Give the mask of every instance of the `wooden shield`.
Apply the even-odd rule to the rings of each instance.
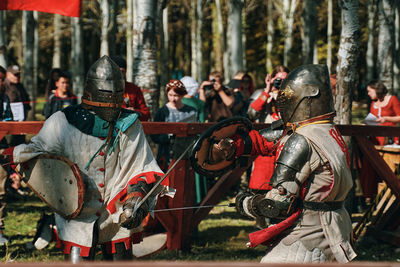
[[[233,117],[217,123],[205,131],[198,139],[195,143],[191,152],[190,157],[191,164],[194,170],[200,174],[211,177],[219,176],[234,168],[237,164],[237,160],[230,161],[226,160],[216,163],[211,163],[209,159],[210,157],[210,151],[212,148],[213,144],[218,143],[221,139],[231,137],[237,133],[239,129],[244,129],[248,131],[252,130],[252,125],[251,121],[243,117]]]
[[[55,212],[66,219],[72,219],[78,215],[83,205],[84,189],[84,183],[78,166],[66,158],[61,156],[49,154],[42,154],[24,163],[22,163],[17,166],[17,170],[32,191],[41,199]]]

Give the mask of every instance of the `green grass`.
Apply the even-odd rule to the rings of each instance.
[[[174,261],[246,261],[259,262],[264,255],[264,247],[260,246],[256,248],[248,248],[244,245],[248,242],[248,233],[258,230],[254,226],[254,222],[246,219],[238,215],[233,208],[223,207],[216,207],[212,211],[201,223],[197,232],[192,239],[192,248],[190,252],[164,250],[156,254],[141,260]],[[62,261],[64,258],[60,250],[56,248],[54,242],[47,248],[41,251],[27,249],[25,244],[33,239],[36,227],[36,223],[40,216],[41,212],[50,210],[39,200],[35,197],[30,196],[10,201],[7,207],[8,213],[5,220],[6,227],[5,233],[10,239],[10,244],[6,247],[0,248],[0,262],[51,262]],[[355,248],[358,255],[356,261],[383,261],[400,262],[400,250],[390,245],[377,241],[373,238],[367,237],[357,244]],[[95,260],[100,260],[102,255],[98,255]],[[220,204],[227,204],[229,200],[225,200]]]

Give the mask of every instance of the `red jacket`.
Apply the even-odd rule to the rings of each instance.
[[[142,92],[140,88],[136,85],[130,82],[125,82],[125,90],[123,108],[132,108],[136,111],[141,113],[140,117],[139,118],[140,121],[148,121],[150,118],[150,112],[147,106]]]

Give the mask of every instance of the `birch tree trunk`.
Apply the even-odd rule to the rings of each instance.
[[[393,69],[394,73],[393,88],[395,89],[397,96],[399,96],[400,84],[400,4],[398,0],[395,4],[395,23],[394,27],[395,37],[394,41],[395,45],[395,56],[394,65]]]
[[[272,53],[274,38],[274,30],[273,9],[273,1],[267,1],[267,34],[266,55],[266,72],[270,74],[273,70],[272,57]]]
[[[157,81],[157,57],[156,52],[157,46],[156,25],[155,27],[157,10],[157,0],[134,0],[134,33],[133,38],[134,64],[133,69],[134,81],[138,86],[142,88],[146,102],[153,116],[158,109],[159,91],[159,87]]]
[[[218,70],[222,71],[224,69],[223,64],[223,51],[222,36],[223,32],[222,28],[224,26],[218,23],[223,22],[219,20],[217,8],[219,6],[220,8],[220,2],[217,6],[217,1],[219,2],[219,0],[215,0],[216,5],[212,5],[212,26],[213,46],[215,65],[215,69]]]
[[[32,119],[35,120],[36,107],[35,103],[36,103],[38,87],[38,80],[39,60],[39,18],[38,11],[33,11],[34,25],[34,38],[33,59],[33,88],[31,97],[33,100],[32,108],[30,112],[32,112]]]
[[[33,11],[23,11],[22,22],[22,32],[23,54],[23,84],[32,101],[34,101],[34,97],[33,76],[33,67],[34,45],[34,27],[35,21],[33,15]],[[32,120],[34,115],[34,102],[32,104],[32,109],[29,111],[27,120]]]
[[[218,34],[220,37],[221,46],[222,52],[222,68],[217,71],[222,71],[224,74],[224,79],[227,80],[231,77],[228,76],[229,62],[229,52],[227,46],[226,37],[223,25],[222,11],[221,2],[220,0],[215,0],[216,11],[218,30]]]
[[[393,44],[394,36],[394,4],[393,0],[381,0],[378,2],[379,22],[378,44],[377,59],[377,65],[379,80],[384,83],[388,90],[393,90],[393,64],[394,42]]]
[[[199,81],[198,73],[197,62],[197,39],[196,41],[197,35],[196,36],[197,29],[196,13],[197,0],[191,0],[190,16],[191,20],[190,30],[191,38],[191,76],[195,79]]]
[[[116,45],[117,41],[116,36],[118,29],[117,19],[117,15],[119,11],[119,1],[111,1],[110,4],[110,20],[108,38],[109,54],[112,55],[116,55],[117,51],[116,50]]]
[[[375,19],[376,11],[376,0],[367,0],[368,18],[368,38],[367,42],[366,63],[366,77],[367,81],[371,81],[375,77],[374,72],[375,74],[375,63],[374,56],[375,52],[374,39]]]
[[[84,87],[84,79],[85,75],[84,70],[84,65],[83,44],[83,40],[82,23],[81,18],[72,17],[71,20],[71,47],[72,71],[73,79],[72,77],[74,92],[77,96],[79,100],[82,95]],[[93,63],[95,62],[90,62]]]
[[[101,33],[100,42],[100,57],[104,56],[105,55],[109,55],[109,48],[108,37],[110,22],[110,8],[108,0],[100,0],[101,11],[102,17]]]
[[[229,0],[228,30],[229,34],[230,54],[230,66],[229,74],[230,79],[238,70],[243,70],[243,57],[242,34],[242,12],[243,2],[240,0]]]
[[[197,0],[196,5],[196,11],[197,15],[196,20],[197,21],[196,25],[196,58],[197,72],[195,78],[197,81],[201,81],[201,80],[203,76],[202,74],[203,70],[202,66],[203,64],[202,56],[203,58],[202,49],[202,39],[201,35],[203,22],[202,0]]]
[[[4,25],[5,20],[4,16],[6,11],[1,10],[0,13],[0,66],[7,68],[8,64],[7,63],[6,46],[6,42],[4,30]]]
[[[298,0],[284,0],[283,3],[283,12],[282,19],[284,26],[285,39],[284,44],[284,52],[283,65],[288,66],[289,59],[290,53],[292,46],[293,24],[294,24],[294,13],[297,6],[299,2]]]
[[[333,6],[332,1],[334,0],[328,0],[328,8],[327,13],[328,17],[327,26],[327,64],[329,72],[331,73],[332,69],[332,43],[333,23]]]
[[[61,19],[61,15],[57,14],[55,14],[54,17],[53,26],[54,24],[54,39],[53,37],[54,43],[53,53],[52,66],[54,68],[61,68],[61,33],[62,35],[61,28],[62,21]]]
[[[313,62],[314,51],[316,39],[317,29],[317,23],[316,2],[313,0],[305,0],[303,3],[303,13],[302,20],[303,24],[302,39],[302,50],[303,64],[312,64]]]
[[[161,13],[160,17],[162,18],[161,21],[160,25],[161,31],[160,35],[161,37],[161,61],[162,63],[160,67],[161,67],[161,87],[166,85],[170,76],[169,73],[169,67],[168,63],[169,57],[168,58],[169,44],[168,22],[168,6],[163,7],[165,8],[161,8],[160,13]]]
[[[357,83],[358,79],[357,74],[358,73],[357,62],[359,54],[359,45],[360,29],[358,17],[358,0],[340,0],[339,5],[341,9],[341,16],[342,26],[340,44],[338,54],[337,74],[336,95],[334,96],[335,104],[335,109],[337,114],[335,118],[335,123],[340,124],[351,124],[352,89],[357,88]],[[349,138],[345,138],[348,145],[350,141]]]
[[[127,21],[126,25],[127,29],[126,34],[126,51],[127,59],[126,57],[127,65],[127,70],[126,77],[127,81],[132,82],[133,80],[133,63],[134,59],[133,52],[133,1],[135,0],[127,0],[127,16],[126,21]]]

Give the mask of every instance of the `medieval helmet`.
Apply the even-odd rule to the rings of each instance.
[[[92,110],[101,118],[110,122],[116,119],[120,112],[123,103],[125,83],[123,75],[118,65],[105,55],[94,63],[89,69],[86,77],[85,86],[82,98],[83,107]]]
[[[295,68],[282,83],[277,99],[279,111],[282,119],[284,123],[291,122],[297,122],[302,121],[322,115],[334,112],[333,98],[328,69],[326,65],[318,65],[305,65]]]

